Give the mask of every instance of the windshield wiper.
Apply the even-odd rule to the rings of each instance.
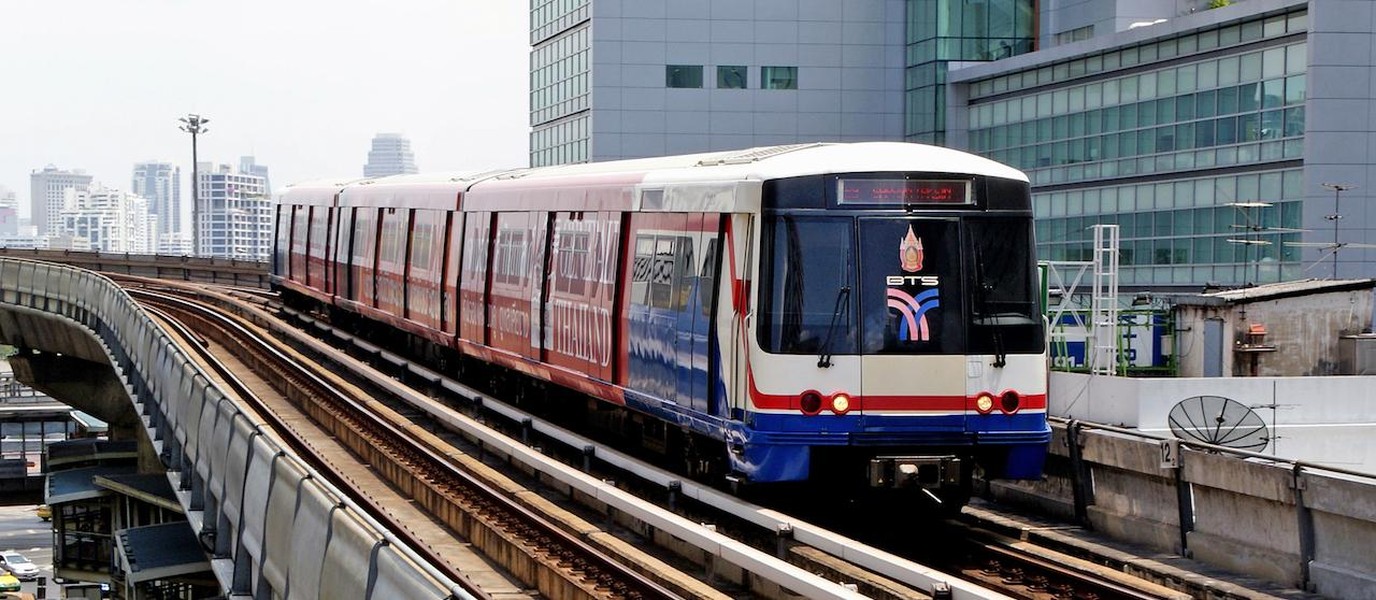
[[[990,307],[989,296],[993,289],[993,284],[986,279],[987,268],[983,259],[983,250],[978,241],[974,241],[974,246],[976,265],[976,283],[977,305],[978,315],[974,321],[982,322],[986,319],[992,317],[994,322],[992,328],[992,340],[994,347],[994,359],[992,366],[996,368],[1003,368],[1006,364],[1006,354],[1004,348],[1000,319],[1001,315],[991,312]]]
[[[849,303],[847,301],[851,290],[850,286],[842,286],[838,291],[832,318],[820,350],[818,364],[818,368],[829,368],[832,364],[831,344],[838,323],[844,312],[848,312]]]

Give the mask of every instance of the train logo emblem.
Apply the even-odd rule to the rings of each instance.
[[[924,252],[921,240],[915,236],[914,232],[911,225],[909,225],[907,234],[900,244],[899,248],[900,252],[901,266],[905,272],[914,273],[920,271],[923,265]]]
[[[939,306],[939,297],[938,278],[934,276],[889,276],[888,280],[887,297],[887,306],[897,311],[900,317],[898,337],[904,341],[929,341],[931,332],[926,313]],[[921,239],[916,236],[910,224],[907,234],[900,242],[899,251],[902,271],[914,274],[923,268],[924,252]],[[902,286],[910,280],[929,287],[914,295],[896,286]]]

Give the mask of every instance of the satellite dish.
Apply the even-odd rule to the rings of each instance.
[[[1234,400],[1219,396],[1206,395],[1190,397],[1177,403],[1169,412],[1168,420],[1172,433],[1180,439],[1191,440],[1232,448],[1257,452],[1266,449],[1270,439],[1267,427],[1263,419],[1247,406]]]

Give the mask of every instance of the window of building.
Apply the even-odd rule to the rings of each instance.
[[[703,88],[703,67],[700,65],[668,65],[666,68],[666,86],[670,88]]]
[[[766,89],[786,89],[790,90],[797,89],[797,67],[765,66],[761,68],[761,88]]]
[[[744,89],[748,88],[748,68],[745,66],[731,66],[723,65],[717,67],[717,87],[721,89]]]

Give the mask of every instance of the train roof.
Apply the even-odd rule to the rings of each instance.
[[[620,173],[640,173],[646,175],[644,183],[698,179],[763,180],[817,174],[914,171],[973,174],[1027,181],[1026,175],[1011,167],[970,153],[943,147],[903,142],[860,142],[856,143],[816,143],[758,147],[748,149],[556,166],[519,170],[494,178],[529,180]]]
[[[419,208],[453,209],[461,193],[470,192],[464,208],[470,210],[495,210],[524,208],[594,210],[648,209],[653,204],[656,210],[750,210],[758,194],[747,191],[762,181],[800,176],[845,173],[919,172],[980,175],[1028,182],[1026,175],[1016,169],[973,154],[942,147],[904,142],[860,142],[796,144],[670,156],[492,171],[401,175],[341,182],[313,182],[289,189],[286,196],[297,203],[313,204],[338,194],[340,206],[415,206]],[[656,198],[647,202],[647,193]]]

